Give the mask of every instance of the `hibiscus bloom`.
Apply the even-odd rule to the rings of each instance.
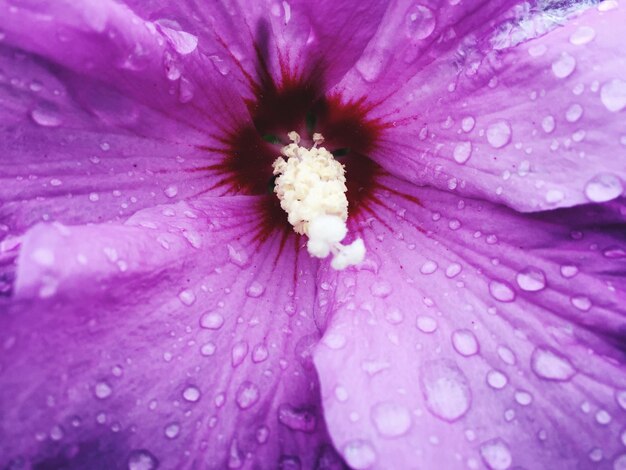
[[[1,0],[0,5],[0,222],[1,357],[0,362],[0,467],[13,469],[334,468],[626,468],[626,375],[624,371],[626,295],[625,152],[626,66],[621,39],[626,11],[612,0],[590,7],[497,0],[433,1],[223,1]],[[305,235],[296,234],[272,189],[277,185],[272,167],[292,130],[300,133],[304,149],[322,146],[344,165],[348,207],[346,246],[360,238],[367,252],[362,263],[339,271],[314,256]]]

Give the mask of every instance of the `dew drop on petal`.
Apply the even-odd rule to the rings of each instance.
[[[234,344],[231,351],[231,363],[234,368],[240,365],[248,354],[249,347],[247,342],[241,341]]]
[[[182,55],[187,55],[193,52],[197,48],[198,42],[198,37],[187,32],[170,28],[161,24],[160,27],[162,32],[170,41],[176,51]]]
[[[203,356],[210,356],[214,355],[217,349],[217,346],[212,342],[207,342],[201,346],[200,351]]]
[[[343,449],[343,455],[347,464],[352,468],[356,470],[362,470],[370,468],[376,461],[377,457],[374,449],[369,442],[362,440],[355,440],[348,443]]]
[[[491,281],[489,284],[489,290],[493,298],[501,302],[512,302],[515,298],[515,292],[508,283],[501,281]]]
[[[514,396],[517,403],[522,406],[527,406],[531,404],[533,400],[533,396],[528,392],[521,390],[520,391],[516,391]]]
[[[31,111],[30,115],[33,121],[37,124],[43,127],[57,127],[62,124],[62,120],[57,111],[50,109],[41,107],[43,108],[36,108]]]
[[[471,142],[467,141],[468,142],[461,142],[456,145],[454,149],[453,154],[454,159],[457,163],[462,164],[466,163],[469,159],[471,155],[472,151],[472,146]]]
[[[435,360],[424,363],[420,377],[420,384],[427,408],[432,414],[441,419],[450,422],[458,420],[469,410],[471,402],[471,393],[467,378],[454,362],[447,360]]]
[[[452,263],[446,268],[446,272],[445,273],[448,278],[453,278],[459,274],[461,272],[462,268],[460,264],[456,263]]]
[[[613,470],[626,470],[626,454],[622,454],[615,459],[613,463]]]
[[[584,296],[572,296],[570,300],[572,305],[578,309],[578,310],[585,311],[585,312],[591,309],[592,305],[591,301],[588,297]]]
[[[479,345],[474,333],[466,329],[457,330],[452,333],[452,343],[454,348],[457,352],[463,356],[467,357],[472,356],[478,353],[479,349]]]
[[[600,98],[605,107],[611,112],[618,112],[622,110],[626,107],[626,81],[619,79],[613,79],[602,86],[600,90]]]
[[[254,405],[254,404],[258,402],[260,395],[260,391],[256,385],[248,381],[244,381],[237,390],[236,395],[236,402],[238,406],[242,409],[247,409]]]
[[[534,373],[539,377],[547,380],[558,381],[568,381],[575,374],[575,370],[569,360],[555,351],[542,347],[538,347],[533,352],[531,358],[531,367]]]
[[[257,281],[253,281],[248,287],[246,290],[246,294],[250,297],[253,298],[257,298],[261,296],[262,296],[265,291],[265,287],[260,283]]]
[[[563,277],[568,279],[573,277],[578,273],[578,269],[576,266],[570,265],[562,265],[560,268],[560,272]]]
[[[183,397],[186,401],[191,402],[197,402],[200,398],[200,391],[197,387],[193,386],[189,386],[183,390]]]
[[[171,185],[167,187],[166,187],[164,191],[165,195],[169,198],[171,198],[175,197],[178,193],[178,189],[176,185]]]
[[[428,260],[421,266],[420,271],[423,274],[431,274],[435,272],[438,268],[438,266],[436,262],[431,260]]]
[[[426,315],[421,315],[417,317],[417,328],[421,331],[425,333],[433,333],[437,328],[437,323],[435,319],[430,316]]]
[[[371,418],[379,434],[386,437],[398,437],[404,435],[411,428],[411,415],[409,411],[405,406],[389,402],[379,403],[372,407],[371,412]]]
[[[512,458],[510,450],[507,444],[502,439],[496,438],[482,443],[480,447],[480,454],[484,462],[488,467],[489,469],[496,470],[506,470],[510,468],[512,464]]]
[[[487,129],[486,135],[488,143],[494,148],[501,148],[508,144],[511,138],[512,132],[510,125],[505,120],[500,120],[490,125]]]
[[[545,133],[550,133],[554,131],[555,127],[556,126],[554,117],[550,115],[543,117],[541,124],[542,128]]]
[[[517,285],[523,290],[529,292],[535,292],[544,289],[546,285],[546,280],[544,272],[538,268],[529,266],[519,272],[516,277]]]
[[[200,327],[208,329],[219,329],[224,323],[224,317],[220,314],[216,312],[208,312],[203,315],[200,320]]]
[[[407,11],[406,20],[406,27],[407,35],[410,39],[419,40],[425,39],[431,35],[435,29],[436,25],[436,19],[432,10],[423,5],[414,5]]]
[[[186,306],[190,306],[195,302],[196,298],[195,294],[190,290],[186,289],[186,290],[181,291],[178,296],[179,300]]]
[[[97,398],[101,399],[105,399],[112,395],[112,389],[108,383],[104,382],[98,382],[95,387],[94,392]]]
[[[170,424],[169,424],[165,427],[164,432],[165,436],[170,439],[175,439],[179,434],[180,430],[180,426],[176,423],[172,423]]]
[[[566,52],[563,52],[557,60],[552,63],[552,71],[555,76],[560,79],[568,77],[574,70],[576,66],[576,62],[575,58]]]
[[[467,133],[471,131],[474,127],[475,125],[475,121],[474,117],[470,116],[467,116],[462,119],[461,123],[461,127],[463,131]]]
[[[610,173],[600,173],[587,182],[585,186],[585,194],[588,199],[593,202],[606,202],[614,199],[618,197],[622,194],[624,189],[620,178]]]
[[[148,451],[143,449],[131,451],[127,462],[128,466],[128,470],[155,470],[158,466],[159,462],[154,456],[153,454]]]
[[[490,370],[487,375],[487,382],[489,386],[495,389],[501,389],[505,387],[508,382],[507,376],[501,372],[496,370]]]
[[[570,37],[571,44],[576,45],[582,45],[586,44],[590,42],[594,39],[596,34],[595,30],[591,27],[587,26],[580,26]]]

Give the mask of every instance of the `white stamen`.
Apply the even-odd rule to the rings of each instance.
[[[358,239],[348,245],[341,244],[347,233],[348,201],[346,197],[345,169],[325,147],[317,147],[325,140],[319,132],[313,135],[314,146],[309,149],[299,146],[300,140],[299,134],[293,131],[287,135],[293,143],[282,148],[281,152],[287,159],[280,157],[273,163],[274,175],[278,175],[275,182],[275,192],[280,200],[281,206],[287,213],[289,222],[297,233],[308,235],[307,250],[311,256],[322,258],[333,255],[331,266],[339,270],[360,263],[364,258],[366,249],[362,240]]]

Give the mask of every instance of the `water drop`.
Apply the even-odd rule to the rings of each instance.
[[[249,347],[247,342],[242,341],[234,344],[231,351],[231,362],[233,367],[236,367],[240,365],[248,354]]]
[[[211,329],[215,330],[220,328],[224,323],[224,318],[221,314],[214,312],[208,312],[203,315],[200,320],[200,325],[202,328]]]
[[[467,133],[471,131],[474,128],[475,124],[475,119],[471,116],[467,116],[462,119],[461,123],[461,127],[463,131]]]
[[[260,297],[265,291],[265,287],[257,281],[253,281],[248,287],[246,290],[246,293],[249,297],[256,298]]]
[[[435,319],[430,316],[426,315],[422,315],[417,317],[417,328],[421,331],[425,333],[433,333],[437,328],[437,323]]]
[[[542,290],[546,287],[546,280],[544,272],[538,268],[529,266],[519,272],[516,277],[517,285],[523,290],[529,292],[534,292]]]
[[[527,406],[531,404],[533,399],[532,395],[529,393],[525,391],[520,390],[515,392],[515,399],[518,404],[522,406]]]
[[[433,11],[427,7],[422,5],[413,5],[407,12],[405,24],[406,26],[407,35],[410,39],[419,40],[425,39],[431,35],[435,29],[436,25],[436,20]]]
[[[511,139],[512,131],[509,123],[503,120],[501,120],[492,124],[488,127],[486,132],[487,140],[492,147],[497,148],[501,148],[508,144]]]
[[[158,460],[148,451],[143,449],[131,451],[128,460],[128,470],[155,470],[158,466]]]
[[[104,382],[98,382],[95,387],[94,392],[97,398],[101,399],[105,399],[109,397],[112,393],[112,389],[108,383]]]
[[[576,64],[575,58],[566,52],[563,52],[557,60],[553,62],[552,67],[552,71],[555,76],[560,79],[568,77],[574,71]]]
[[[587,26],[580,26],[570,37],[571,44],[576,45],[582,45],[586,44],[590,42],[594,39],[596,34],[595,30],[591,27]]]
[[[32,110],[30,114],[31,118],[37,124],[43,127],[57,127],[61,125],[62,121],[57,111],[49,107],[39,107]]]
[[[241,267],[245,267],[248,263],[249,258],[244,248],[238,242],[228,243],[227,246],[230,261],[237,266]]]
[[[347,464],[352,468],[356,470],[360,470],[369,469],[376,461],[377,457],[374,449],[369,442],[362,440],[354,440],[345,445],[343,449],[343,456]]]
[[[166,21],[156,20],[159,24],[161,32],[167,37],[174,48],[180,55],[187,55],[196,50],[198,43],[198,38],[194,35],[181,30],[175,30],[162,24]]]
[[[252,358],[253,362],[258,363],[265,361],[268,357],[269,356],[269,352],[267,348],[264,344],[257,344],[253,349],[252,354]]]
[[[572,123],[576,122],[581,118],[583,113],[583,109],[581,105],[576,103],[570,106],[566,111],[565,117],[568,122]]]
[[[385,437],[398,437],[407,433],[411,425],[411,415],[409,411],[405,406],[389,402],[383,402],[373,406],[371,410],[371,418],[378,432]]]
[[[370,289],[373,296],[381,298],[384,298],[390,295],[392,291],[392,287],[390,283],[385,281],[378,281],[373,283]]]
[[[184,104],[192,100],[195,92],[195,87],[190,81],[183,77],[181,77],[179,83],[179,101]]]
[[[267,442],[269,435],[269,430],[266,426],[262,426],[257,429],[256,434],[256,439],[259,444],[264,444]]]
[[[542,128],[545,133],[550,133],[554,131],[556,124],[555,125],[555,120],[553,116],[549,115],[550,116],[545,116],[542,120],[541,124]]]
[[[619,79],[614,79],[602,85],[600,92],[600,98],[605,107],[611,112],[618,112],[622,110],[626,107],[626,81]]]
[[[488,385],[495,389],[501,389],[505,387],[508,382],[507,376],[501,372],[496,370],[488,371],[487,377],[487,381]]]
[[[260,395],[260,391],[256,385],[248,381],[244,381],[237,390],[236,395],[236,402],[238,406],[242,409],[247,409],[254,405],[254,404],[258,402]]]
[[[509,284],[503,281],[491,281],[489,285],[489,290],[492,296],[497,300],[501,302],[512,302],[515,298],[515,293]]]
[[[454,331],[452,335],[452,343],[455,350],[460,354],[467,357],[477,354],[479,350],[478,342],[473,332],[469,330],[463,329]]]
[[[600,410],[595,414],[596,421],[598,424],[605,425],[609,424],[612,420],[612,418],[610,414],[605,410]]]
[[[512,458],[509,447],[502,439],[497,438],[484,442],[480,447],[480,453],[483,460],[488,467],[493,470],[506,470],[510,468],[512,464]]]
[[[438,266],[436,262],[431,260],[428,260],[421,266],[420,271],[423,274],[431,274],[435,272],[438,268]]]
[[[200,399],[201,393],[200,395],[200,391],[197,387],[193,386],[189,386],[183,390],[183,397],[186,401],[191,402],[196,402]]]
[[[420,377],[420,386],[428,409],[435,416],[449,422],[456,421],[466,414],[470,407],[471,401],[471,393],[467,379],[463,372],[451,361],[442,359],[427,362],[423,365]]]
[[[176,185],[169,185],[164,191],[165,195],[169,198],[171,198],[175,197],[178,193],[178,189]]]
[[[536,375],[546,380],[557,381],[568,381],[575,374],[575,370],[569,360],[553,350],[542,347],[538,347],[533,352],[531,358],[531,368]]]
[[[620,196],[624,189],[620,178],[610,173],[600,173],[587,182],[585,189],[585,194],[588,199],[593,202],[606,202],[614,199]]]
[[[178,295],[179,300],[185,305],[190,306],[195,302],[196,298],[195,293],[194,295],[193,291],[187,289],[180,292]]]
[[[471,155],[472,151],[472,146],[471,142],[467,141],[468,142],[461,142],[456,145],[453,152],[453,157],[456,162],[460,164],[466,163],[469,159]]]
[[[179,434],[180,430],[180,426],[176,423],[171,423],[166,426],[164,432],[166,437],[170,439],[172,439],[176,438]]]
[[[586,311],[590,310],[592,306],[592,302],[591,301],[588,297],[584,296],[573,296],[570,300],[573,306],[582,311]]]
[[[578,273],[578,269],[576,266],[570,265],[562,265],[560,268],[560,272],[563,277],[568,278],[568,279],[573,277]]]

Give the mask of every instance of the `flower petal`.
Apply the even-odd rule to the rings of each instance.
[[[404,5],[386,16],[378,35],[371,43],[363,59],[337,89],[356,98],[364,96],[375,105],[371,115],[388,123],[388,130],[373,158],[394,174],[412,180],[503,203],[522,211],[534,211],[613,199],[623,194],[626,178],[625,164],[615,156],[623,153],[626,140],[621,124],[626,107],[626,70],[619,33],[626,18],[626,10],[613,2],[605,2],[571,18],[557,9],[546,11],[526,10],[522,7],[500,14],[507,2],[489,2],[490,6],[470,2],[440,9]],[[391,47],[412,34],[418,36],[399,48]],[[402,23],[403,34],[396,34],[391,24]]]
[[[250,81],[260,84],[268,78],[275,84],[281,84],[294,78],[303,78],[320,83],[322,91],[338,82],[356,61],[377,29],[388,0],[367,0],[356,3],[337,2],[326,0],[312,2],[305,0],[278,1],[274,0],[238,0],[226,2],[214,2],[203,5],[190,1],[173,2],[163,1],[149,3],[139,0],[133,0],[126,2],[135,10],[149,19],[168,17],[177,21],[191,22],[200,37],[217,38],[227,50],[213,56],[223,69],[237,77],[241,94],[252,99]]]
[[[13,234],[20,233],[37,221],[60,220],[66,223],[98,222],[126,217],[141,208],[209,191],[219,179],[208,167],[225,157],[219,152],[226,132],[249,121],[249,116],[243,102],[209,60],[197,52],[190,53],[173,44],[159,25],[142,20],[117,3],[107,1],[76,4],[72,2],[39,3],[46,12],[33,11],[23,7],[0,5],[0,26],[6,36],[3,42],[14,45],[0,48],[0,150],[2,154],[0,195],[3,230]],[[191,99],[180,100],[183,83],[196,89]],[[132,51],[141,52],[140,64],[125,63]]]
[[[381,180],[388,190],[380,191],[371,218],[363,217],[352,229],[360,229],[369,253],[360,271],[328,272],[320,280],[328,287],[317,314],[330,323],[313,357],[321,379],[325,415],[334,442],[352,468],[397,468],[408,462],[418,468],[587,468],[625,458],[623,421],[626,411],[626,385],[624,339],[626,328],[626,239],[626,210],[623,206],[591,206],[523,217],[501,206],[459,198],[439,190],[418,188],[387,178]]]
[[[3,419],[0,429],[0,466],[20,463],[28,467],[115,468],[272,468],[299,464],[310,469],[318,460],[341,463],[329,444],[320,409],[318,383],[309,352],[320,336],[312,318],[315,264],[298,245],[296,237],[258,231],[258,198],[239,197],[201,200],[139,211],[123,225],[62,226],[58,224],[38,225],[25,234],[19,257],[15,296],[10,308],[1,315],[0,404]]]

